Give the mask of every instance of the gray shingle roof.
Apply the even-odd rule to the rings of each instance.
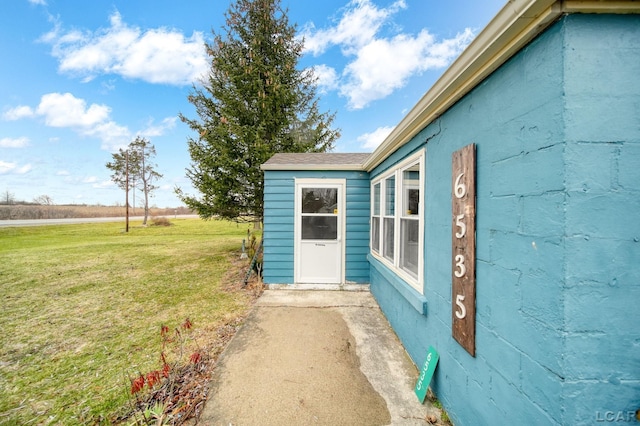
[[[277,153],[261,166],[262,170],[363,170],[364,163],[371,154],[369,153]]]

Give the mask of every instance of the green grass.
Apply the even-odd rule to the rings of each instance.
[[[163,323],[175,328],[189,316],[196,331],[205,336],[221,324],[245,313],[250,303],[247,293],[225,290],[224,275],[229,269],[229,256],[238,254],[248,227],[221,221],[202,221],[198,219],[176,219],[171,227],[141,227],[133,222],[129,233],[124,233],[124,223],[109,223],[17,228],[0,228],[0,424],[107,424],[110,417],[127,403],[129,386],[127,377],[159,367],[160,339],[159,330]]]

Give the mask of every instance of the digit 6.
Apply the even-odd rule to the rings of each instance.
[[[457,176],[454,186],[454,192],[455,196],[459,199],[465,196],[466,192],[466,185],[461,180],[464,175],[464,173],[462,173]]]

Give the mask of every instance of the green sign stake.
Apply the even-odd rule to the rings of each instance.
[[[424,403],[429,385],[431,381],[437,364],[439,359],[439,356],[436,350],[430,345],[428,352],[426,360],[422,369],[414,390],[420,402]]]

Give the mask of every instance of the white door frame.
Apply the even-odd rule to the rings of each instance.
[[[327,282],[327,284],[345,284],[346,236],[346,179],[316,178],[295,178],[295,182],[294,203],[295,207],[294,216],[294,278],[295,284],[305,284],[320,283],[313,280],[310,281],[304,277],[304,273],[301,269],[301,237],[302,211],[300,194],[301,189],[307,187],[314,187],[318,188],[329,187],[338,187],[338,227],[337,231],[338,245],[340,251],[339,258],[340,263],[339,268],[339,282]]]

